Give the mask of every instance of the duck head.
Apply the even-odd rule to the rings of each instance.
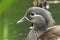
[[[32,22],[34,24],[43,25],[47,26],[51,26],[55,23],[52,17],[50,12],[45,9],[38,7],[33,7],[29,8],[26,12],[26,13],[23,18],[22,18],[18,21],[17,22],[17,23],[21,23],[27,21]]]

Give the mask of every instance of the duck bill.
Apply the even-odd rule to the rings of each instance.
[[[17,20],[17,23],[23,23],[27,21],[25,17],[21,18],[18,22]]]

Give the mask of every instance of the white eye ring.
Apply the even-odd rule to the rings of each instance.
[[[37,14],[34,12],[33,11],[30,15],[31,18],[33,16]]]

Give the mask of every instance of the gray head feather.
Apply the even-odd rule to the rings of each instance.
[[[55,22],[52,17],[50,12],[42,8],[38,7],[32,7],[28,9],[26,13],[26,17],[30,20],[33,19],[29,16],[32,15],[30,14],[34,12],[35,14],[43,16],[39,19],[41,19],[43,17],[45,21],[47,26],[52,26]],[[35,16],[35,18],[36,18],[36,17]],[[38,17],[37,16],[37,18],[38,18]]]

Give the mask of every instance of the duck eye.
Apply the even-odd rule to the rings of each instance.
[[[34,13],[31,13],[31,16],[34,16]]]
[[[33,12],[29,15],[33,16],[37,13]]]

